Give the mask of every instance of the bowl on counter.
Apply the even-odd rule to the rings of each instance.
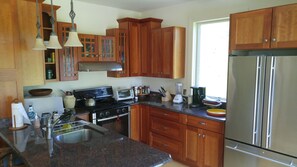
[[[44,96],[48,95],[52,93],[52,89],[46,88],[43,88],[39,89],[35,89],[29,90],[29,94],[33,96]]]

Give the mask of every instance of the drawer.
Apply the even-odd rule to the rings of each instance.
[[[185,130],[185,125],[181,125],[181,124],[175,122],[169,121],[155,117],[151,117],[151,131],[152,131],[159,134],[163,135],[176,140],[183,141],[183,133]]]
[[[164,137],[155,133],[150,132],[150,146],[151,146],[158,149],[170,154],[173,158],[178,160],[182,160],[182,155],[183,147],[182,142],[170,139],[171,138]]]
[[[161,118],[168,120],[179,122],[179,113],[177,113],[173,112],[158,108],[154,107],[151,107],[150,110],[150,115]]]
[[[188,116],[187,119],[187,125],[189,125],[199,128],[215,132],[219,133],[224,134],[224,122],[213,121],[211,120],[201,118],[192,116]]]

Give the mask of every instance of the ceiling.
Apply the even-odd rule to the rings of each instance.
[[[160,8],[170,6],[188,2],[193,1],[195,0],[77,0],[79,1],[91,3],[100,5],[113,7],[123,9],[136,11],[141,12],[148,10]]]

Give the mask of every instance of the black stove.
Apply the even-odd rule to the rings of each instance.
[[[129,117],[130,105],[122,102],[116,101],[113,97],[113,92],[111,86],[104,86],[100,87],[86,89],[82,89],[74,90],[73,93],[76,98],[76,102],[75,109],[82,110],[90,112],[90,115],[89,115],[91,123],[103,126],[109,129],[114,130],[124,135],[129,136]],[[95,106],[85,106],[85,102],[87,98],[92,98],[96,101]]]

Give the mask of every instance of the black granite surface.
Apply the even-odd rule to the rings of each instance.
[[[89,140],[74,144],[61,143],[54,139],[48,140],[43,137],[43,131],[40,129],[34,129],[31,125],[25,129],[16,131],[12,131],[5,127],[0,129],[0,136],[16,153],[20,155],[26,165],[31,167],[106,167],[131,167],[159,166],[172,160],[169,154],[165,153],[141,143],[132,140],[126,137],[111,131],[108,131],[104,133],[100,133],[96,131],[91,131],[91,136]],[[53,148],[53,156],[50,158],[50,152]]]
[[[131,105],[136,104],[142,104],[160,108],[183,114],[190,115],[194,116],[208,119],[218,121],[226,121],[226,118],[224,117],[217,117],[208,115],[206,111],[207,109],[206,107],[202,107],[194,108],[191,107],[187,104],[182,103],[180,104],[175,104],[171,102],[153,101],[138,101],[136,102],[132,100],[133,101],[127,101],[125,102]]]

